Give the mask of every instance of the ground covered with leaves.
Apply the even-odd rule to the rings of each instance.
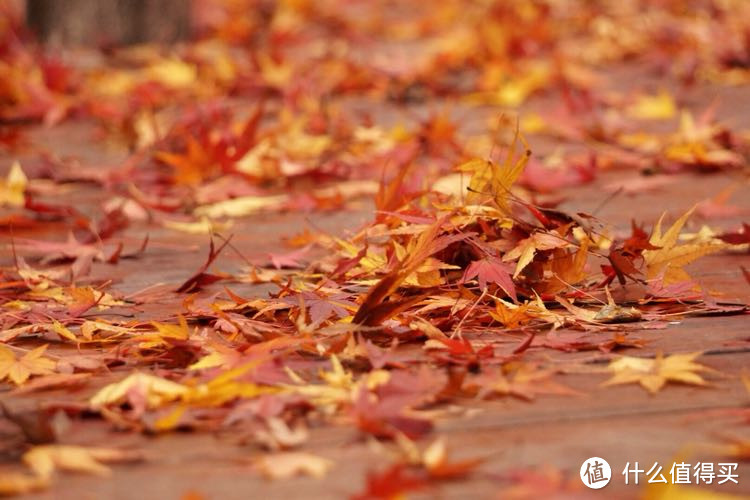
[[[136,487],[143,498],[347,497],[392,499],[401,495],[522,498],[591,497],[577,475],[581,462],[594,455],[613,465],[608,498],[738,497],[749,492],[750,429],[747,306],[750,297],[748,157],[750,153],[750,4],[741,0],[669,1],[410,2],[198,1],[196,40],[172,46],[56,50],[36,45],[9,11],[0,7],[0,258],[0,435],[0,495],[128,497]],[[642,464],[682,462],[737,463],[740,483],[625,484],[621,471],[636,460]]]

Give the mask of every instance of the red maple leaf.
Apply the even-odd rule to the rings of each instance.
[[[516,291],[510,274],[513,270],[511,266],[503,262],[499,258],[492,256],[487,256],[479,260],[473,261],[467,268],[459,283],[465,283],[473,278],[477,279],[482,290],[486,290],[488,282],[495,283],[501,287],[513,300],[517,300]]]
[[[622,248],[622,254],[629,254],[633,256],[640,256],[643,250],[656,250],[660,248],[651,244],[649,240],[649,236],[643,229],[643,228],[636,225],[635,221],[631,221],[632,232],[630,237],[624,241]]]
[[[423,489],[429,486],[429,481],[425,474],[418,469],[412,468],[405,464],[398,463],[391,466],[384,471],[379,473],[369,473],[367,479],[366,490],[359,494],[352,496],[352,500],[367,500],[397,498],[402,496],[405,492]]]
[[[318,325],[329,318],[333,315],[340,319],[351,314],[346,308],[356,309],[357,304],[350,300],[349,295],[344,293],[338,293],[327,296],[321,296],[320,294],[312,292],[303,292],[297,295],[285,297],[281,301],[294,306],[307,308],[311,320],[314,325]]]
[[[272,264],[276,269],[289,268],[301,268],[303,266],[300,260],[310,249],[311,245],[308,245],[295,251],[284,254],[268,253],[269,258]]]
[[[230,238],[225,240],[223,244],[217,249],[215,249],[213,238],[210,241],[209,253],[205,263],[200,267],[198,271],[185,281],[180,287],[176,289],[176,293],[182,293],[191,292],[199,289],[202,287],[223,279],[221,276],[211,274],[206,272],[209,267],[231,240],[231,235]]]
[[[718,238],[727,243],[736,245],[750,243],[750,227],[747,223],[743,223],[742,229],[734,232],[724,233],[718,236]]]

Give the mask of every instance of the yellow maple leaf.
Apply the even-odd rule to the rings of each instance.
[[[531,153],[525,140],[517,129],[504,161],[502,165],[486,160],[475,159],[461,165],[457,168],[462,171],[467,171],[472,173],[466,198],[467,203],[474,204],[491,194],[501,212],[505,214],[509,213],[508,200],[511,188],[523,171],[529,159]],[[516,159],[516,149],[520,140],[526,150]]]
[[[653,359],[624,356],[612,361],[608,367],[613,373],[612,378],[606,381],[603,385],[612,385],[638,383],[648,391],[653,394],[657,392],[669,381],[702,386],[707,384],[698,372],[707,371],[711,369],[694,361],[702,352],[693,352],[695,353],[676,354],[665,357],[659,354]]]
[[[529,314],[529,304],[525,304],[518,306],[509,302],[506,302],[499,299],[495,299],[495,311],[490,310],[489,313],[494,320],[500,322],[506,329],[515,329],[528,322],[534,317]]]
[[[155,332],[147,332],[135,338],[140,341],[139,347],[143,348],[150,348],[167,343],[168,339],[185,340],[189,339],[190,333],[186,320],[182,315],[178,315],[179,324],[177,325],[152,321],[151,324],[156,330]]]
[[[232,362],[236,361],[237,356],[232,356],[232,354],[227,352],[223,352],[216,350],[198,360],[187,367],[187,369],[192,371],[220,367],[225,367],[231,365]]]
[[[175,88],[184,88],[194,84],[197,78],[197,69],[194,65],[175,58],[162,59],[155,62],[143,71],[148,79],[156,81],[168,87]]]
[[[270,479],[286,479],[300,475],[304,475],[316,478],[320,478],[324,477],[333,465],[333,462],[325,458],[305,452],[284,452],[282,453],[268,454],[261,457],[256,463],[256,465],[263,475]]]
[[[121,381],[105,386],[90,399],[89,404],[95,410],[105,406],[123,403],[130,391],[137,390],[142,392],[149,408],[155,408],[166,402],[176,400],[189,392],[189,387],[160,377],[143,373],[133,373]]]
[[[28,184],[28,180],[19,163],[17,161],[13,163],[7,176],[4,180],[0,180],[0,206],[6,205],[10,206],[21,207],[25,205],[25,190]]]
[[[210,204],[198,206],[194,211],[194,215],[199,217],[204,216],[212,219],[226,217],[243,217],[264,211],[271,211],[280,209],[283,205],[289,201],[290,197],[285,194],[280,195],[258,196],[249,195],[239,197]]]
[[[572,395],[579,393],[553,380],[554,371],[537,367],[531,364],[520,364],[512,363],[493,375],[490,382],[482,389],[486,391],[486,395],[505,396],[511,396],[526,400],[533,400],[536,395],[543,394]]]
[[[638,96],[633,104],[626,109],[626,114],[633,118],[648,120],[668,119],[673,117],[677,111],[674,99],[667,91],[662,91],[655,95],[642,95]]]
[[[10,349],[0,344],[0,381],[7,378],[17,385],[20,385],[27,381],[31,375],[46,375],[54,373],[56,362],[48,358],[42,357],[48,345],[44,344],[27,353],[18,360]]]
[[[5,473],[0,473],[0,496],[22,495],[47,488],[49,485],[49,481],[39,477],[23,472],[7,472]]]
[[[186,222],[171,220],[166,220],[162,222],[162,225],[167,228],[191,234],[203,234],[222,233],[232,227],[232,221],[220,222],[212,220],[205,216],[196,221]]]
[[[157,329],[159,336],[173,338],[183,340],[188,340],[190,332],[185,318],[181,314],[177,316],[179,324],[177,325],[155,322],[156,321],[150,323]]]
[[[718,251],[726,247],[726,245],[709,243],[694,243],[676,246],[681,230],[692,213],[695,207],[682,215],[662,236],[661,227],[664,215],[658,221],[649,240],[651,244],[661,248],[654,250],[647,250],[642,253],[647,267],[646,273],[647,279],[653,279],[663,274],[663,284],[667,285],[680,282],[689,281],[690,277],[683,267],[698,258]]]
[[[290,64],[283,62],[276,62],[269,56],[265,54],[259,54],[258,59],[259,66],[261,67],[261,73],[265,81],[270,84],[283,89],[293,76],[293,68]]]
[[[517,265],[513,275],[514,280],[520,273],[533,259],[538,250],[543,251],[567,246],[571,244],[565,238],[551,233],[538,232],[518,242],[517,246],[503,256],[503,261],[510,261],[518,259]]]
[[[48,480],[57,469],[88,473],[103,476],[109,475],[112,471],[101,462],[110,462],[133,461],[141,458],[140,453],[112,448],[88,447],[69,445],[42,445],[33,447],[23,455],[22,460],[34,473],[37,478]]]
[[[60,336],[60,337],[65,338],[74,342],[78,342],[76,335],[72,332],[64,325],[57,320],[53,320],[52,326],[52,330]]]

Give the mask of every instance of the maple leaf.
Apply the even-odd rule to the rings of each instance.
[[[27,251],[34,254],[44,256],[41,260],[44,263],[52,262],[58,260],[76,259],[78,261],[97,259],[102,261],[106,260],[101,248],[95,245],[87,244],[79,242],[72,233],[69,233],[66,242],[54,242],[20,238],[16,240],[16,248],[22,250]]]
[[[194,211],[194,215],[201,217],[205,216],[211,219],[217,219],[225,217],[242,217],[258,213],[264,211],[278,210],[290,201],[290,196],[286,194],[278,194],[280,195],[256,196],[243,196],[208,204],[198,206]]]
[[[321,296],[316,293],[310,292],[304,292],[300,294],[283,298],[283,302],[299,307],[307,307],[313,326],[317,326],[334,315],[338,318],[343,318],[350,315],[352,310],[356,310],[357,304],[351,301],[348,294],[344,293],[336,293],[329,296]]]
[[[368,473],[365,491],[353,496],[352,500],[394,499],[404,497],[406,492],[424,489],[439,481],[450,481],[464,478],[473,472],[485,459],[477,458],[455,461],[450,460],[447,446],[443,438],[436,439],[421,452],[413,441],[400,435],[396,441],[403,456],[401,460],[391,465],[381,472],[377,473]]]
[[[89,401],[91,408],[96,410],[106,406],[121,404],[126,400],[136,391],[142,394],[149,408],[157,407],[165,402],[177,399],[188,393],[189,389],[184,385],[159,377],[143,373],[133,373],[121,381],[105,386],[94,395]]]
[[[13,390],[10,394],[17,395],[26,394],[31,392],[56,388],[69,388],[76,387],[85,383],[92,375],[91,373],[57,373],[49,375],[43,375]]]
[[[34,473],[38,478],[49,479],[57,469],[88,473],[103,476],[110,475],[111,470],[100,462],[113,462],[134,461],[142,459],[142,455],[137,452],[111,448],[89,447],[66,445],[42,445],[34,447],[23,455],[22,460]]]
[[[231,236],[216,250],[214,246],[213,236],[210,240],[209,252],[206,260],[202,266],[189,278],[176,289],[176,293],[183,293],[197,290],[204,286],[215,282],[224,278],[220,276],[207,273],[209,267],[222,251],[230,242]]]
[[[511,396],[525,400],[533,400],[536,395],[543,394],[572,395],[578,395],[579,393],[551,379],[555,371],[542,369],[530,364],[515,364],[515,366],[504,367],[500,370],[485,373],[473,379],[475,383],[479,384],[480,392],[483,396],[488,397],[495,395],[500,396]]]
[[[630,278],[634,281],[640,281],[634,275],[642,273],[636,268],[635,259],[640,258],[644,250],[659,250],[660,248],[650,243],[647,233],[632,220],[631,223],[632,232],[630,237],[625,240],[620,246],[612,246],[608,258],[614,275],[609,273],[612,280],[615,275],[623,286],[626,282],[626,277]]]
[[[22,495],[45,489],[49,487],[50,481],[40,477],[26,473],[18,472],[8,472],[4,473],[0,473],[0,495],[5,496],[18,495]]]
[[[56,366],[56,362],[42,356],[48,347],[46,343],[27,353],[18,360],[10,349],[0,344],[0,380],[7,378],[17,385],[21,385],[28,380],[31,375],[48,375],[53,373]]]
[[[611,362],[608,368],[613,372],[612,378],[606,381],[603,385],[612,385],[638,383],[652,394],[656,393],[668,382],[672,381],[686,384],[699,385],[703,386],[707,384],[698,372],[711,371],[711,369],[694,361],[702,352],[682,354],[676,354],[665,357],[659,354],[653,359],[624,356]]]
[[[78,340],[74,333],[70,331],[67,327],[56,320],[53,320],[52,326],[52,330],[60,336],[60,337],[65,338],[74,342],[78,342]]]
[[[367,474],[366,487],[365,491],[356,495],[352,496],[352,500],[368,500],[404,498],[404,492],[424,489],[429,486],[429,478],[419,471],[409,467],[405,464],[401,463],[397,463],[392,465],[382,472],[376,473],[371,472]]]
[[[667,159],[688,165],[717,168],[729,166],[740,166],[744,163],[742,156],[736,152],[726,148],[714,138],[721,136],[722,128],[712,121],[713,110],[710,108],[697,122],[689,111],[683,110],[680,116],[680,122],[679,131],[670,138],[668,143],[664,148],[663,154]]]
[[[444,378],[439,374],[424,367],[415,375],[406,370],[373,370],[367,378],[367,386],[373,390],[360,389],[352,409],[359,429],[381,438],[388,438],[392,439],[401,434],[411,439],[417,439],[432,430],[433,426],[431,421],[412,415],[409,409],[432,399],[444,386]]]
[[[502,166],[489,160],[475,159],[461,165],[457,168],[462,171],[472,172],[466,199],[468,203],[477,203],[490,192],[501,213],[506,214],[510,213],[510,208],[508,202],[511,188],[523,171],[530,157],[531,153],[525,140],[517,128],[515,135]],[[525,151],[519,158],[515,159],[516,150],[519,140],[524,144]]]
[[[304,267],[299,260],[310,250],[310,244],[300,249],[285,254],[267,253],[272,264],[276,269],[289,268],[299,268]]]
[[[178,184],[196,185],[211,177],[215,176],[218,172],[218,166],[207,150],[193,136],[188,136],[185,153],[181,154],[168,152],[159,152],[155,153],[155,158],[160,161],[170,166],[174,169],[174,182]]]
[[[388,212],[394,211],[404,205],[408,200],[404,187],[404,182],[413,165],[413,160],[418,151],[415,147],[409,154],[406,159],[401,161],[399,166],[394,177],[390,182],[386,183],[384,175],[384,170],[379,187],[374,199],[376,209],[378,210],[375,221],[382,222],[388,216]]]
[[[387,274],[377,283],[371,287],[361,305],[354,316],[353,323],[369,326],[375,326],[404,308],[421,300],[421,297],[413,297],[395,302],[384,302],[395,290],[432,255],[446,248],[453,243],[464,239],[468,236],[464,234],[443,235],[438,236],[443,225],[449,216],[445,216],[420,233],[409,253],[403,261],[399,262],[395,269]]]
[[[190,332],[184,316],[178,314],[178,325],[156,322],[150,322],[156,329],[159,337],[166,338],[172,338],[184,340],[189,339]]]
[[[533,317],[528,310],[531,305],[527,304],[519,306],[507,303],[501,300],[495,300],[495,311],[489,311],[490,316],[496,321],[500,322],[506,329],[515,329],[530,321]]]
[[[212,220],[210,218],[203,216],[199,220],[191,222],[186,222],[174,220],[165,220],[160,223],[167,228],[191,234],[204,235],[210,235],[214,233],[220,233],[230,229],[232,225],[232,221],[220,222]]]
[[[626,109],[626,113],[633,118],[645,120],[656,120],[672,118],[676,112],[676,105],[672,96],[664,90],[655,95],[639,95],[633,104]]]
[[[694,208],[682,215],[662,236],[661,227],[664,215],[659,219],[648,242],[659,249],[655,250],[644,250],[643,255],[647,268],[646,275],[648,279],[653,279],[663,274],[663,284],[667,285],[690,280],[690,276],[681,268],[700,257],[716,252],[726,247],[722,244],[700,243],[694,243],[682,245],[676,245],[681,230],[694,209]]]
[[[586,238],[581,242],[580,246],[576,252],[571,253],[562,248],[553,250],[552,258],[544,266],[545,273],[549,272],[552,276],[552,279],[534,284],[534,290],[538,293],[549,294],[553,294],[558,292],[585,279],[586,275],[585,268],[588,257],[589,240]]]
[[[744,222],[742,229],[734,232],[725,233],[718,235],[718,238],[725,242],[733,245],[737,245],[746,244],[750,243],[750,224]]]
[[[661,248],[654,245],[649,241],[649,237],[642,227],[638,226],[635,222],[635,220],[631,220],[631,235],[622,243],[621,253],[630,257],[640,256],[644,250],[657,250]]]
[[[439,438],[427,447],[421,455],[421,463],[432,480],[453,480],[463,478],[467,476],[478,466],[485,461],[481,458],[474,458],[457,461],[453,461],[449,460],[449,453],[444,439]]]
[[[264,476],[270,479],[287,479],[295,476],[304,475],[316,478],[321,478],[325,476],[333,465],[332,461],[322,457],[308,453],[302,452],[281,452],[283,453],[268,454],[263,456],[256,461],[256,466]]]
[[[549,193],[554,192],[564,187],[575,186],[591,182],[595,179],[597,169],[596,156],[592,154],[586,162],[581,161],[571,164],[567,162],[559,165],[555,162],[554,167],[548,166],[538,161],[530,160],[519,180],[520,184],[534,191],[542,193]],[[549,160],[559,160],[559,156],[552,156]]]
[[[495,283],[501,287],[508,296],[512,297],[514,301],[517,300],[516,291],[510,274],[512,267],[496,257],[489,255],[481,259],[474,261],[468,266],[459,283],[464,283],[476,277],[479,283],[480,289],[486,290],[488,282]]]
[[[25,192],[28,182],[28,180],[19,163],[14,161],[7,176],[4,180],[0,180],[0,206],[9,205],[7,206],[23,207],[26,201]]]
[[[219,344],[212,345],[213,352],[203,357],[199,360],[187,367],[188,370],[201,370],[219,367],[226,368],[230,368],[237,365],[241,359],[241,354],[237,351]]]
[[[526,238],[520,241],[515,248],[505,254],[502,260],[505,262],[518,259],[517,265],[513,274],[513,278],[517,278],[520,273],[533,259],[537,251],[543,251],[568,246],[569,242],[562,237],[551,233],[537,232]]]

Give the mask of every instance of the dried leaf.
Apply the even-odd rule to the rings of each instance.
[[[43,445],[34,447],[23,455],[22,460],[34,473],[37,477],[48,481],[56,470],[65,470],[86,473],[103,476],[111,475],[111,470],[102,463],[117,462],[129,462],[142,459],[141,453],[112,448],[103,448],[66,445]]]
[[[152,408],[160,406],[164,402],[176,400],[188,393],[189,389],[185,386],[163,378],[143,373],[133,373],[121,381],[108,385],[101,389],[90,399],[89,404],[94,411],[106,406],[118,405],[124,402],[132,391],[136,391],[144,397],[148,406]]]
[[[0,180],[0,206],[24,207],[26,201],[25,192],[28,182],[28,180],[19,163],[16,160],[12,165],[8,174],[4,180]]]
[[[647,279],[653,279],[663,274],[663,284],[667,285],[690,280],[690,276],[684,271],[683,267],[698,258],[724,249],[726,245],[706,243],[700,243],[680,245],[676,245],[681,230],[694,209],[691,209],[682,216],[662,235],[661,230],[662,216],[653,231],[649,244],[660,248],[656,250],[644,250],[643,256],[647,266]]]
[[[609,366],[609,370],[613,372],[613,377],[603,384],[610,385],[637,383],[653,394],[661,390],[666,383],[671,381],[686,384],[703,386],[707,384],[698,372],[712,371],[708,368],[694,361],[702,352],[669,355],[665,357],[660,354],[654,359],[640,358],[624,356],[612,361]]]
[[[0,496],[23,495],[48,488],[50,483],[47,479],[38,476],[20,472],[0,472]]]
[[[510,273],[513,269],[507,264],[503,263],[501,259],[491,256],[487,256],[482,259],[474,261],[468,266],[461,280],[464,283],[476,277],[479,283],[480,289],[486,290],[488,282],[495,283],[509,296],[515,301],[517,300],[515,286],[512,280]]]
[[[267,454],[257,460],[256,465],[262,474],[269,479],[287,479],[296,476],[303,475],[313,477],[319,479],[323,478],[334,465],[332,461],[319,456],[304,452],[285,452],[281,453]]]
[[[17,359],[13,352],[7,347],[0,345],[0,381],[7,378],[17,385],[21,385],[28,380],[31,375],[48,375],[54,373],[56,363],[52,360],[43,356],[48,346],[46,344],[36,348]]]

